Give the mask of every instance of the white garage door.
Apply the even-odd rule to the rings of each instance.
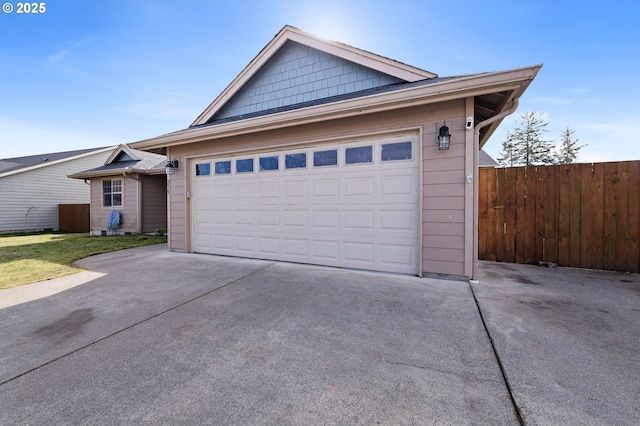
[[[196,252],[414,274],[418,274],[419,198],[419,170],[417,137],[410,136],[356,142],[231,157],[200,159],[192,162],[192,249]]]

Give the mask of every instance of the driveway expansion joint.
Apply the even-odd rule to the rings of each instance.
[[[501,359],[487,325],[478,300],[474,291],[472,283],[469,281],[469,287],[482,323],[484,329],[489,341],[497,363],[499,368],[511,402],[520,426],[526,426],[521,410],[517,403]]]

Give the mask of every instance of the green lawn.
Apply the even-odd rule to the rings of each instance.
[[[0,235],[0,289],[6,289],[30,283],[46,280],[79,272],[81,270],[70,265],[75,261],[92,255],[124,249],[166,242],[166,237],[139,235],[93,237],[86,234],[45,233],[47,234],[15,235]]]

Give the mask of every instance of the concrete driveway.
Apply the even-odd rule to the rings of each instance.
[[[161,245],[117,252],[81,260],[86,284],[76,277],[0,292],[0,424],[393,424],[639,424],[640,276],[483,263],[483,280],[476,284],[272,262],[167,252]],[[65,291],[46,293],[52,285]]]

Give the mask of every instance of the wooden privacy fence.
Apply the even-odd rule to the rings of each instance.
[[[66,232],[77,232],[82,233],[90,231],[90,204],[59,204],[59,230]]]
[[[562,266],[619,271],[640,272],[640,161],[482,169],[479,173],[479,207],[478,228],[479,259],[515,263],[552,262]]]

